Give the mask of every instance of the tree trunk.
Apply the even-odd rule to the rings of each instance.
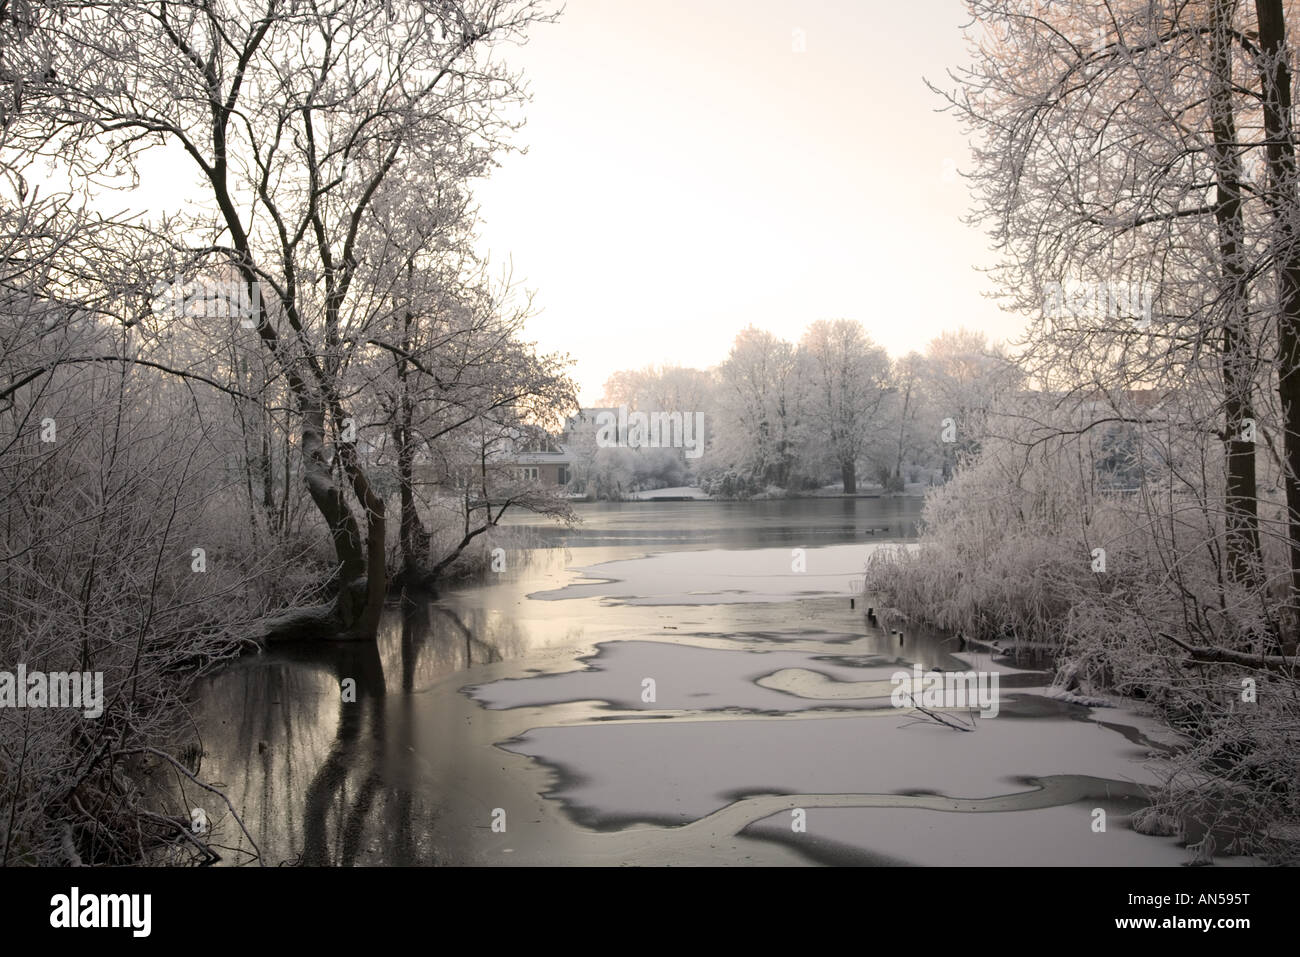
[[[367,510],[367,540],[363,544],[358,526],[326,455],[324,441],[324,412],[317,401],[305,402],[301,414],[304,475],[310,496],[328,524],[339,564],[339,589],[332,608],[332,617],[337,628],[335,637],[372,639],[376,637],[387,586],[384,555],[384,521],[383,502],[374,496],[355,457],[355,448],[349,443],[341,444],[340,453],[356,494]],[[281,630],[292,634],[298,630],[298,623],[290,617],[282,623]]]
[[[305,482],[310,496],[327,523],[340,567],[340,578],[345,583],[355,581],[364,575],[367,566],[359,530],[342,490],[336,482],[324,445],[324,412],[317,402],[301,411],[302,449]]]
[[[843,490],[845,494],[856,494],[857,490],[855,464],[853,461],[841,462],[841,470],[843,485]]]
[[[429,558],[430,538],[420,519],[413,489],[413,470],[415,447],[413,424],[414,418],[414,403],[411,398],[409,379],[410,370],[405,356],[411,348],[411,333],[416,317],[408,309],[404,316],[404,332],[401,344],[402,351],[397,358],[398,397],[397,420],[393,433],[398,452],[398,472],[400,501],[399,536],[402,559],[401,581],[403,586],[424,587],[428,582],[427,567]],[[407,269],[408,280],[414,277],[414,262],[408,260]]]
[[[419,516],[413,488],[413,474],[414,444],[411,437],[409,401],[404,403],[403,423],[393,432],[398,448],[398,471],[400,502],[399,534],[403,563],[401,577],[404,585],[422,585],[426,577],[430,537]]]
[[[1241,201],[1241,166],[1237,151],[1237,133],[1231,100],[1232,91],[1231,28],[1237,0],[1214,0],[1211,16],[1212,82],[1210,104],[1216,184],[1215,214],[1223,285],[1222,377],[1224,385],[1226,481],[1225,508],[1225,550],[1230,578],[1254,588],[1263,580],[1257,508],[1255,445],[1245,436],[1246,420],[1255,420],[1252,404],[1253,370],[1248,324],[1248,277],[1242,244],[1244,231]]]
[[[357,606],[350,605],[348,609],[356,617],[345,618],[344,623],[353,634],[348,636],[374,640],[377,636],[378,627],[387,593],[386,544],[386,513],[384,500],[374,491],[360,462],[354,442],[338,442],[340,459],[356,498],[366,511],[365,585],[364,601]],[[336,427],[342,428],[342,416],[336,416]]]
[[[274,469],[272,435],[272,423],[270,414],[264,411],[260,418],[261,438],[260,474],[262,483],[262,504],[268,525],[273,531],[279,531],[274,490]]]
[[[1277,388],[1282,407],[1286,497],[1288,507],[1291,580],[1290,607],[1300,605],[1300,247],[1297,243],[1297,202],[1295,153],[1291,137],[1291,77],[1285,57],[1285,22],[1282,0],[1255,0],[1262,52],[1261,74],[1269,183],[1267,195],[1275,220],[1273,247],[1279,285]]]
[[[910,380],[904,395],[903,404],[901,412],[894,473],[895,476],[901,478],[905,449],[906,419],[910,404],[911,383]]]

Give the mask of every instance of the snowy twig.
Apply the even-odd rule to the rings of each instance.
[[[941,724],[959,731],[971,732],[975,730],[973,721],[969,726],[963,722],[951,720],[937,712],[932,711],[918,704],[910,692],[906,693],[916,711]]]

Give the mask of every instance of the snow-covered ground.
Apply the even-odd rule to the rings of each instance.
[[[649,500],[669,498],[679,499],[686,498],[697,500],[709,500],[710,496],[697,487],[671,487],[661,489],[641,491],[631,493],[626,497],[631,500]]]

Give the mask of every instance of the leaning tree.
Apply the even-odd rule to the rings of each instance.
[[[386,315],[370,298],[384,264],[369,257],[373,206],[389,185],[421,169],[463,179],[482,174],[516,123],[506,111],[524,95],[519,80],[496,55],[499,44],[521,39],[529,25],[551,18],[538,0],[443,0],[425,3],[390,0],[141,2],[68,3],[59,18],[46,25],[55,72],[40,88],[45,121],[32,127],[23,145],[31,155],[52,157],[72,178],[118,186],[150,157],[167,155],[189,200],[147,220],[178,257],[191,266],[233,271],[252,310],[247,331],[270,358],[270,371],[290,394],[305,485],[330,534],[338,564],[338,593],[321,625],[345,636],[374,636],[387,587],[385,505],[356,436],[358,395],[348,375],[356,355],[371,347],[368,330]],[[159,278],[141,276],[141,300]]]

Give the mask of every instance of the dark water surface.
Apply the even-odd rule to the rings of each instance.
[[[605,545],[633,545],[685,547],[758,547],[791,544],[815,545],[884,539],[896,540],[914,538],[922,501],[916,497],[782,499],[751,502],[642,502],[581,504],[576,507],[583,521],[581,527],[541,526],[536,533],[540,544],[574,547]],[[504,525],[536,525],[536,520],[527,515],[508,515]]]

